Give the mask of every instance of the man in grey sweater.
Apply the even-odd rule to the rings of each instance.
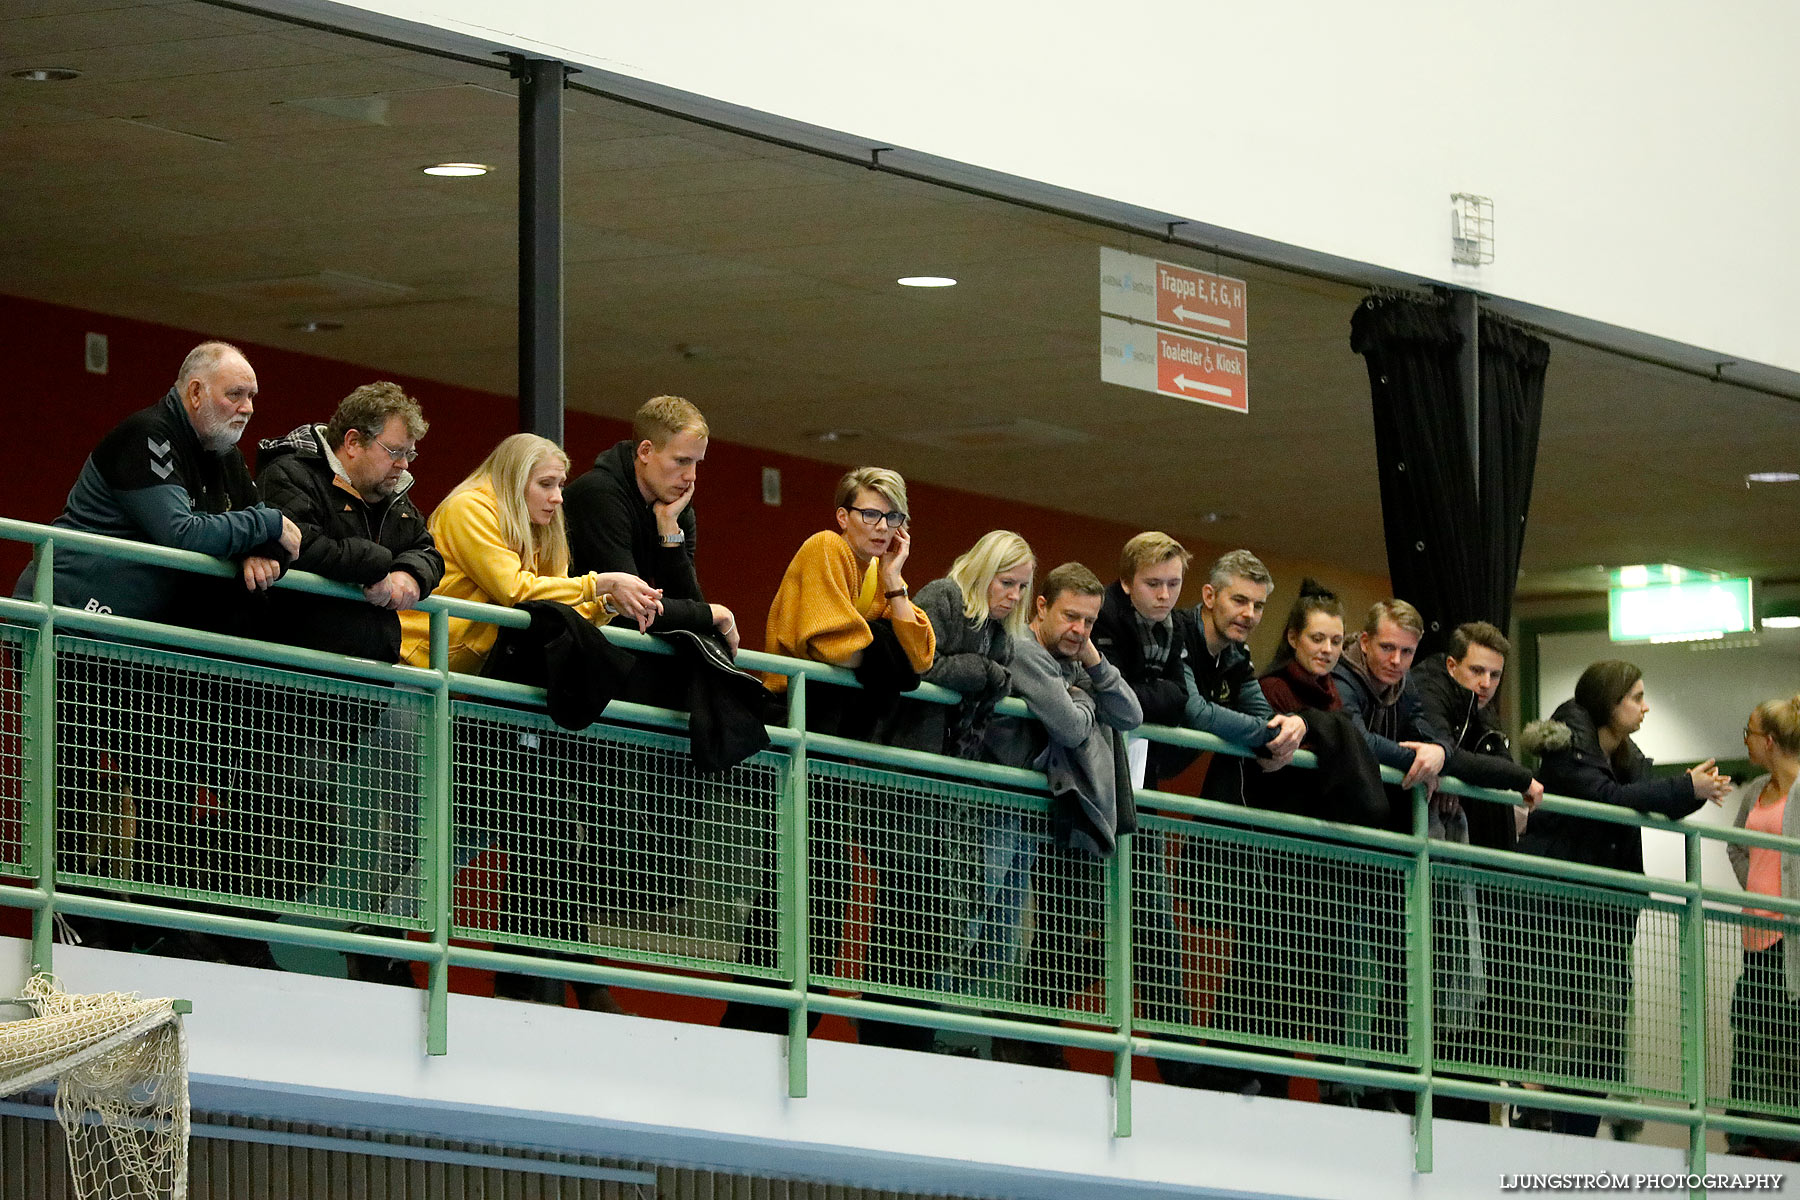
[[[1037,930],[1024,964],[1020,1001],[1059,1019],[1101,969],[1104,940],[1087,936],[1106,919],[1102,861],[1116,851],[1118,836],[1134,831],[1136,819],[1123,736],[1142,722],[1140,704],[1116,667],[1102,657],[1090,637],[1104,597],[1104,586],[1086,566],[1069,562],[1046,575],[1027,634],[1015,635],[1011,671],[1012,694],[1025,702],[1037,720],[998,718],[988,727],[984,755],[1003,764],[1044,770],[1051,786],[1050,826],[1054,841],[1040,854],[1032,882],[1038,909]],[[997,1038],[996,1057],[1032,1065],[1065,1066],[1060,1048]]]

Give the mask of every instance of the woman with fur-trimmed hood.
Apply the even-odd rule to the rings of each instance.
[[[1498,989],[1519,1015],[1522,1068],[1566,1080],[1569,1088],[1606,1094],[1623,1080],[1633,978],[1632,951],[1639,915],[1636,897],[1625,892],[1570,896],[1536,886],[1520,889],[1513,914],[1496,928]],[[1528,725],[1521,742],[1542,759],[1536,773],[1547,793],[1679,818],[1724,795],[1732,784],[1709,760],[1684,773],[1660,779],[1650,776],[1650,762],[1632,739],[1648,711],[1640,669],[1628,662],[1606,660],[1590,664],[1577,681],[1574,698],[1558,707],[1550,720]],[[1642,874],[1641,828],[1542,810],[1534,812],[1518,847],[1521,852]],[[1526,1111],[1520,1113],[1523,1123],[1581,1136],[1596,1135],[1600,1117],[1587,1113]]]
[[[1719,773],[1711,759],[1680,775],[1652,777],[1651,762],[1631,739],[1649,711],[1639,667],[1617,659],[1592,663],[1579,678],[1573,698],[1558,707],[1550,719],[1531,723],[1523,734],[1522,745],[1542,759],[1536,773],[1547,793],[1608,804],[1678,819],[1727,794],[1732,781]],[[1643,871],[1641,832],[1637,827],[1543,811],[1534,813],[1518,848],[1523,852],[1638,873]]]

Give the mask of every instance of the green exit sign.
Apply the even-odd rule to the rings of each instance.
[[[1613,642],[1702,640],[1753,630],[1754,610],[1752,580],[1664,566],[1622,568],[1612,574],[1614,586],[1609,590],[1609,629]]]

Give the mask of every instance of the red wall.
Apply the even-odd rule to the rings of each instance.
[[[0,514],[43,523],[56,516],[92,444],[122,417],[166,392],[185,353],[207,334],[0,296],[0,323],[13,347],[14,431],[31,439],[0,478]],[[808,535],[829,525],[834,484],[848,464],[823,462],[714,440],[702,471],[699,497],[701,578],[711,600],[730,606],[739,617],[746,647],[760,648],[768,603],[793,552]],[[255,459],[249,439],[279,435],[302,423],[324,421],[347,392],[376,378],[391,378],[419,398],[432,427],[422,444],[416,498],[427,511],[503,437],[516,429],[516,399],[304,354],[242,343],[258,377],[260,391],[246,443],[247,458]],[[1043,570],[1070,559],[1084,561],[1104,579],[1112,578],[1120,545],[1138,528],[922,483],[909,486],[915,541],[907,578],[914,588],[942,575],[954,558],[990,528],[1014,528],[1034,546]],[[566,443],[577,473],[629,430],[622,422],[571,411],[566,418]],[[109,336],[109,374],[89,374],[83,368],[83,338],[90,330]],[[771,508],[761,501],[761,471],[766,465],[781,468],[783,505]],[[29,557],[20,544],[0,542],[0,572],[9,583]],[[1212,546],[1187,542],[1203,560]]]

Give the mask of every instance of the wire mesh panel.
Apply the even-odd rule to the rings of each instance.
[[[809,920],[812,977],[815,983],[887,996],[1060,1018],[1112,1013],[1104,970],[1111,942],[1105,863],[1057,848],[1051,841],[1043,798],[818,759],[809,763]]]
[[[36,750],[27,728],[27,711],[33,656],[39,635],[35,629],[0,625],[0,874],[36,878],[36,848],[27,790]]]
[[[1706,928],[1708,1064],[1720,1069],[1709,1071],[1708,1102],[1736,1114],[1793,1119],[1800,1118],[1800,1004],[1787,990],[1783,926],[1792,924],[1772,915],[1707,910]]]
[[[1138,1027],[1145,1032],[1305,1052],[1368,1062],[1414,1062],[1406,1011],[1409,859],[1325,843],[1151,816],[1141,818],[1133,849],[1133,967]]]
[[[1680,933],[1682,905],[1645,895],[1455,865],[1433,864],[1433,982],[1437,1069],[1448,1073],[1533,1082],[1587,1093],[1679,1098],[1682,1088]],[[1633,1008],[1659,1017],[1633,1023]]]
[[[417,887],[423,769],[424,696],[388,688],[107,642],[58,637],[56,768],[57,877],[61,883],[101,887],[111,892],[174,897],[357,921],[395,907],[395,893]],[[384,925],[418,926],[417,917],[383,916]]]
[[[772,936],[786,907],[779,881],[786,869],[776,833],[788,760],[767,751],[718,776],[696,774],[686,738],[602,724],[580,732],[563,731],[542,714],[459,702],[453,708],[453,785],[459,882],[453,928],[457,934],[512,945],[706,969],[729,967],[737,974],[778,979],[786,970]]]

